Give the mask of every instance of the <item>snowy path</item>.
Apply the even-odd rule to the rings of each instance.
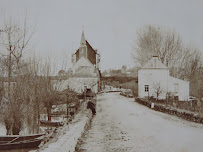
[[[121,96],[117,93],[107,93],[98,95],[97,110],[97,115],[93,118],[91,127],[84,135],[80,141],[78,145],[78,151],[99,152],[103,152],[107,151],[112,152],[124,152],[128,151],[137,152],[203,152],[203,125],[185,121],[174,116],[166,114],[151,110],[148,108],[133,101],[135,99],[126,98]]]
[[[66,125],[60,130],[58,138],[59,139],[54,142],[47,145],[49,146],[45,147],[41,147],[43,148],[39,151],[46,152],[73,152],[75,151],[75,147],[79,138],[80,138],[83,133],[85,129],[85,127],[90,121],[92,117],[91,111],[86,109],[86,105],[85,103],[83,110],[82,110],[77,114],[76,115],[72,122],[69,123],[69,125]]]

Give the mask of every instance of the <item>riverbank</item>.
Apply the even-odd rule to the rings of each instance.
[[[86,109],[86,104],[85,104],[79,113],[76,114],[74,118],[69,124],[64,124],[66,125],[62,127],[58,129],[58,130],[55,137],[53,137],[54,139],[42,146],[36,151],[41,152],[54,152],[58,151],[63,152],[74,152],[75,150],[75,148],[79,138],[80,138],[90,123],[90,122],[92,118],[92,114],[90,110],[88,109]]]

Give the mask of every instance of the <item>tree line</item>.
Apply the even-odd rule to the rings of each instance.
[[[76,95],[73,91],[69,90],[65,90],[64,92],[59,92],[57,86],[53,84],[51,77],[54,69],[49,59],[44,60],[36,58],[35,56],[31,57],[26,56],[26,54],[29,54],[30,48],[31,40],[33,36],[34,30],[30,31],[27,25],[27,19],[25,18],[23,25],[17,24],[10,20],[4,23],[4,24],[0,29],[0,96],[0,107],[1,119],[5,126],[8,134],[18,135],[20,131],[24,129],[30,134],[39,132],[40,124],[40,114],[44,113],[48,114],[48,120],[51,120],[51,110],[52,106],[56,101],[61,100],[68,103],[75,99]],[[55,84],[56,82],[60,80],[56,80]]]

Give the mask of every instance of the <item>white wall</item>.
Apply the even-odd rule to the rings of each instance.
[[[139,98],[143,98],[147,96],[152,96],[156,97],[156,89],[154,85],[160,85],[162,92],[159,96],[159,99],[165,99],[166,97],[166,93],[168,92],[172,92],[174,96],[179,96],[179,100],[184,101],[190,100],[189,99],[189,82],[182,80],[169,76],[169,70],[167,69],[140,69],[138,72],[138,96]],[[145,92],[145,85],[149,85],[149,92]],[[175,90],[175,85],[178,85],[178,92],[176,93],[177,90]]]
[[[163,92],[164,93],[160,94],[160,98],[166,97],[165,96],[165,92],[169,91],[168,90],[168,85],[167,85],[169,73],[170,72],[166,69],[140,69],[138,72],[138,95],[140,98],[144,98],[146,96],[155,96],[156,88],[155,86],[159,86],[160,84],[161,89]],[[145,85],[149,85],[149,92],[145,92]]]
[[[189,82],[179,79],[173,77],[169,77],[169,91],[172,92],[173,92],[174,96],[179,96],[179,100],[184,101],[188,101],[189,99]],[[176,84],[177,88],[176,90],[175,86]]]

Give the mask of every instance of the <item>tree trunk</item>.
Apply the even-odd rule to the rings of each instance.
[[[14,120],[12,131],[12,134],[15,135],[19,135],[19,134],[21,130],[22,124],[20,118],[13,116]]]
[[[51,121],[51,106],[49,106],[48,105],[47,110],[48,121]]]
[[[11,77],[11,52],[9,53],[9,57],[8,70],[8,98],[10,102],[10,91]]]
[[[13,134],[14,135],[19,135],[20,131],[20,128],[19,127],[14,125],[13,130],[12,128]]]
[[[7,117],[9,116],[5,116],[4,118],[4,122],[6,129],[7,133],[6,131],[6,135],[11,135],[12,123],[10,118]]]
[[[40,123],[40,116],[39,107],[40,109],[39,102],[39,98],[37,97],[37,93],[36,96],[36,112],[37,118],[36,116],[37,121],[36,119],[37,126],[36,124],[37,128],[37,133],[39,133]]]
[[[39,109],[39,105],[38,103],[37,114],[37,133],[39,133],[40,123],[40,114]]]

